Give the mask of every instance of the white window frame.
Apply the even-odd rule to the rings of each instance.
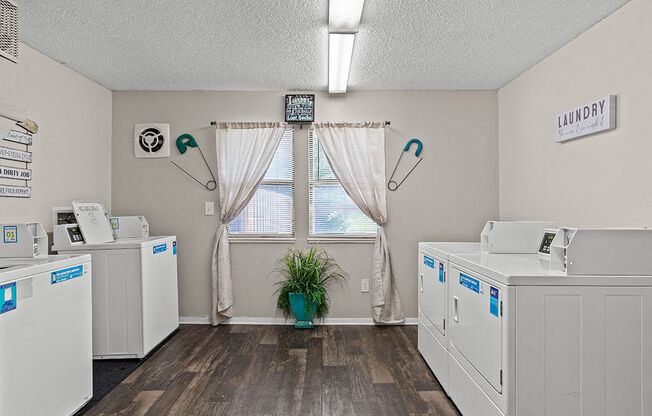
[[[281,185],[285,186],[290,185],[292,190],[291,209],[291,226],[292,232],[287,234],[263,234],[241,233],[236,233],[229,231],[229,240],[233,243],[259,243],[263,242],[276,243],[292,243],[296,242],[295,233],[295,188],[294,184],[295,180],[295,155],[294,142],[295,136],[294,128],[288,127],[284,133],[290,132],[292,140],[292,180],[283,179],[267,180],[263,179],[259,185]]]
[[[308,243],[373,243],[376,237],[376,233],[372,234],[354,234],[350,233],[340,234],[335,233],[321,234],[317,234],[313,232],[314,224],[314,185],[321,185],[342,186],[339,180],[335,178],[329,179],[313,179],[314,167],[313,159],[314,157],[314,142],[318,140],[314,134],[314,129],[310,127],[308,142],[308,170],[309,192],[309,230]]]

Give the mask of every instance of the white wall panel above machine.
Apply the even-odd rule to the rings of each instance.
[[[122,216],[118,217],[111,217],[110,220],[116,239],[127,238],[142,238],[149,237],[149,225],[144,216]]]
[[[551,227],[554,223],[543,221],[488,221],[482,231],[480,240],[483,251],[491,253],[503,253],[516,254],[537,253],[545,229]]]
[[[551,269],[573,275],[652,275],[652,229],[604,229],[570,228],[562,227],[559,231],[550,245],[551,263]]]
[[[2,233],[0,240],[0,257],[33,257],[44,256],[48,254],[48,241],[46,232],[40,223],[10,223],[6,224],[0,224],[0,229]]]

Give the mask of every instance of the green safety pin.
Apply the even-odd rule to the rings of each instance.
[[[206,189],[212,191],[216,189],[217,185],[215,177],[200,147],[197,143],[193,136],[189,134],[183,134],[176,139],[176,145],[180,153],[183,154],[186,152],[188,147],[196,148],[198,149],[205,164],[212,178],[212,179],[205,183],[203,183],[183,168],[173,161],[169,161],[174,165]]]

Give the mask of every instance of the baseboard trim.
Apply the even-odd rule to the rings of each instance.
[[[294,325],[294,319],[287,320],[281,317],[234,317],[222,323],[224,324],[231,325]],[[318,325],[376,325],[372,318],[327,318],[314,322]],[[180,317],[180,324],[210,324],[210,319],[206,316],[201,317]],[[407,318],[402,325],[417,325],[417,317],[412,318]]]
[[[210,320],[208,316],[204,316],[200,317],[180,317],[179,319],[179,323],[182,324],[210,324]]]

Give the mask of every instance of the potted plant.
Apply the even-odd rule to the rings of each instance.
[[[329,304],[328,289],[335,283],[341,283],[348,279],[348,275],[340,267],[325,251],[316,246],[310,249],[290,249],[279,261],[280,266],[276,273],[281,279],[276,283],[278,296],[277,305],[287,320],[291,310],[297,319],[296,328],[314,328],[313,318],[321,318],[327,315],[329,310]]]

